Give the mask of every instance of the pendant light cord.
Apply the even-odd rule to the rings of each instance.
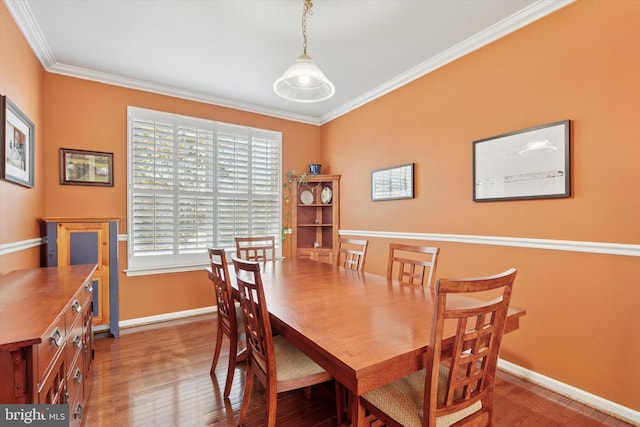
[[[307,25],[307,16],[313,14],[311,9],[313,5],[312,0],[305,0],[302,20],[303,42],[303,52],[306,56],[307,52],[307,35],[306,31]]]

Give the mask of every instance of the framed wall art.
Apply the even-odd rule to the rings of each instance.
[[[31,188],[34,187],[34,137],[35,127],[33,123],[18,107],[5,96],[2,96],[0,100],[1,115],[0,119],[2,140],[2,168],[1,172],[2,176],[5,180]]]
[[[473,200],[477,202],[488,201],[571,197],[570,166],[570,120],[565,120],[492,137],[473,142]]]
[[[414,163],[410,163],[393,167],[371,171],[371,201],[392,200],[414,198]]]
[[[60,183],[66,185],[113,186],[113,153],[90,151],[60,148]]]

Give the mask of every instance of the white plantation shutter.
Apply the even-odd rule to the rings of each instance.
[[[144,274],[139,271],[157,272],[161,269],[176,271],[188,267],[200,267],[207,262],[206,246],[224,247],[230,250],[235,248],[234,237],[253,235],[280,235],[281,219],[281,133],[219,123],[137,108],[129,107],[129,215],[128,219],[129,259],[128,274]],[[281,251],[278,238],[277,252]]]
[[[213,131],[180,126],[178,132],[178,154],[177,158],[178,194],[178,243],[179,251],[183,253],[201,253],[201,249],[214,241],[213,225],[214,209],[213,173],[214,145]]]
[[[216,167],[218,215],[216,219],[216,225],[219,245],[223,247],[231,247],[235,246],[234,236],[246,236],[249,229],[249,208],[248,187],[249,165],[249,136],[236,133],[233,127],[221,127],[217,133],[218,147]]]
[[[281,198],[280,171],[280,144],[265,133],[256,132],[253,136],[251,150],[251,185],[252,205],[249,211],[251,216],[249,235],[279,235],[281,212],[280,202]]]
[[[131,127],[131,150],[133,155],[130,161],[132,173],[130,183],[134,190],[132,194],[133,212],[129,222],[132,229],[132,234],[136,238],[132,241],[131,249],[135,255],[145,255],[149,254],[166,255],[172,253],[174,228],[173,213],[174,206],[173,191],[173,128],[172,124],[145,120],[134,120]]]

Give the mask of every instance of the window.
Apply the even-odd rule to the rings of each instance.
[[[281,227],[281,133],[239,126],[155,111],[128,107],[128,189],[128,275],[147,274],[163,271],[182,271],[201,267],[207,262],[206,247],[211,246],[235,249],[234,236],[269,235],[279,236]],[[277,252],[282,251],[277,238]]]

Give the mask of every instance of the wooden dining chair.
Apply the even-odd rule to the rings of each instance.
[[[353,270],[363,271],[368,243],[368,240],[363,240],[343,238],[339,238],[338,242],[337,261],[337,265]]]
[[[471,426],[493,426],[493,402],[497,362],[513,285],[517,272],[514,268],[490,277],[467,279],[440,279],[436,284],[436,295],[429,346],[426,355],[426,368],[422,370],[363,395],[360,400],[361,405],[373,416],[389,427],[430,426],[442,425]],[[475,303],[461,302],[454,294],[472,295],[489,291],[500,292],[499,296],[489,302],[481,301]],[[456,328],[457,332],[452,342],[443,343],[443,334],[445,322],[448,328]]]
[[[332,380],[330,374],[280,335],[273,336],[260,273],[260,263],[243,260],[233,255],[232,258],[235,268],[247,340],[247,366],[244,395],[238,425],[243,425],[248,410],[255,376],[266,389],[266,426],[273,427],[276,423],[277,393],[307,387]]]
[[[276,255],[275,246],[275,236],[257,236],[255,237],[235,237],[236,251],[236,256],[242,259],[261,262],[269,260],[275,260]]]
[[[217,307],[217,331],[216,342],[210,374],[214,375],[221,350],[223,338],[227,336],[230,342],[229,359],[225,387],[223,396],[226,398],[229,396],[233,380],[236,364],[239,360],[238,355],[239,340],[244,336],[244,323],[242,320],[242,311],[240,305],[235,303],[232,293],[232,288],[228,278],[228,268],[225,251],[224,249],[208,248],[208,252],[212,271],[212,279],[215,291]]]
[[[437,260],[439,252],[439,248],[435,247],[417,246],[394,243],[390,243],[389,252],[387,274],[388,279],[396,278],[401,283],[424,286],[425,280],[429,288],[433,286],[434,275],[437,265]]]

